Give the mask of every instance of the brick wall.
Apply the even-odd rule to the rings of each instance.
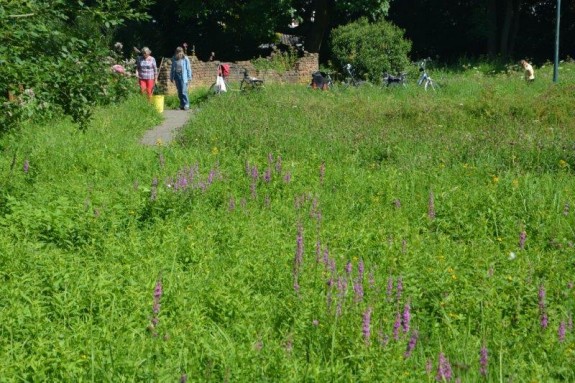
[[[250,61],[225,62],[230,65],[230,75],[227,80],[232,84],[239,84],[243,77],[246,68],[250,75],[264,80],[265,83],[294,84],[308,84],[311,79],[311,74],[319,69],[318,54],[314,53],[307,53],[302,58],[298,59],[293,70],[287,71],[283,73],[278,73],[272,70],[256,70]],[[205,62],[198,60],[196,55],[189,56],[191,62],[193,74],[193,79],[190,85],[190,89],[212,86],[216,79],[219,61],[211,61]],[[158,79],[159,85],[166,88],[168,94],[173,94],[177,93],[176,88],[169,80],[169,76],[171,65],[171,59],[165,57],[162,62]]]

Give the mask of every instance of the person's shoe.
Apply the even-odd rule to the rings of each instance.
[[[189,106],[185,106],[183,109],[187,111],[188,109],[189,111]]]

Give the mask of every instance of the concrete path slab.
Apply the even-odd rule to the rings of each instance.
[[[190,110],[186,111],[180,110],[164,110],[163,115],[165,120],[161,124],[146,132],[141,140],[141,144],[149,146],[160,145],[168,145],[175,137],[178,129],[185,125],[190,119],[192,111]]]

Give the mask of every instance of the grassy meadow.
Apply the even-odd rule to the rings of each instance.
[[[368,87],[314,91],[303,86],[267,86],[264,91],[206,97],[205,90],[193,93],[195,114],[174,143],[145,147],[138,140],[162,118],[138,95],[122,104],[100,109],[85,134],[67,120],[27,126],[0,139],[0,382],[575,382],[575,347],[572,316],[575,312],[575,63],[562,63],[557,84],[552,84],[552,66],[536,68],[537,80],[528,86],[518,71],[491,73],[487,67],[469,67],[457,72],[431,72],[441,89],[426,92],[411,80],[406,88]]]

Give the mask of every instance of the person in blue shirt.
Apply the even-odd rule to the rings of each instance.
[[[174,56],[172,57],[172,61],[170,73],[170,81],[176,85],[177,90],[180,103],[180,109],[185,110],[189,110],[188,84],[192,79],[192,70],[189,58],[186,56],[182,47],[177,47]]]

